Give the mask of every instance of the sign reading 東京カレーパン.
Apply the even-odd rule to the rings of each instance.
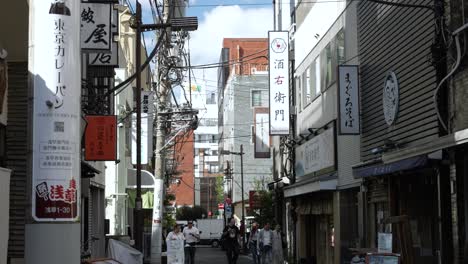
[[[30,46],[34,46],[29,67],[29,71],[33,76],[34,98],[33,118],[32,199],[32,217],[37,221],[79,221],[80,185],[80,123],[81,117],[80,100],[81,96],[80,43],[80,1],[50,1],[32,1],[31,32],[38,32],[30,36]]]
[[[269,72],[270,106],[270,135],[289,135],[289,43],[288,45],[289,37],[289,33],[286,31],[269,31]]]

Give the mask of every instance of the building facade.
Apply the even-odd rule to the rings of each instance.
[[[228,179],[232,192],[228,194],[234,205],[234,214],[240,219],[242,215],[241,203],[243,198],[248,209],[248,203],[249,191],[265,188],[272,178],[272,162],[270,150],[270,138],[268,130],[268,98],[267,51],[267,39],[224,39],[220,60],[224,65],[218,72],[218,104],[219,110],[218,114],[219,134],[219,153],[227,151],[240,153],[240,146],[243,145],[243,170],[241,170],[241,155],[220,155],[220,168],[222,172],[226,167],[226,161],[229,161],[232,169],[232,178]],[[243,173],[243,187],[241,177]]]

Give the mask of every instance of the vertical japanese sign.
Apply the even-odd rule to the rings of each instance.
[[[148,164],[148,143],[147,145],[148,139],[148,114],[146,113],[142,113],[141,116],[141,164]],[[136,131],[137,123],[137,116],[135,112],[133,115],[132,113],[132,121],[131,140],[132,138],[131,144],[132,164],[137,164],[137,135]]]
[[[339,134],[345,135],[346,134],[351,135],[360,134],[359,103],[359,87],[358,66],[348,65],[342,65],[338,67],[339,89],[339,93],[338,97],[339,103]]]
[[[87,123],[85,133],[85,160],[90,161],[112,161],[116,160],[117,150],[117,134],[116,136],[117,116],[86,116],[86,121]]]
[[[269,77],[270,99],[270,135],[289,135],[289,43],[288,45],[289,37],[289,33],[286,31],[269,31]]]
[[[80,185],[80,119],[81,77],[80,60],[80,5],[79,1],[45,1],[32,0],[30,4],[31,13],[30,56],[29,71],[32,76],[34,91],[33,111],[32,206],[32,216],[37,221],[79,221]]]
[[[99,51],[105,50],[109,51],[111,49],[112,35],[112,24],[111,20],[112,8],[112,3],[91,3],[85,2],[81,4],[80,16],[81,32],[81,48],[84,50],[92,50]]]
[[[254,113],[255,131],[255,136],[254,141],[255,149],[254,158],[270,158],[270,140],[269,127],[268,129],[269,123],[269,114],[267,108],[256,108]]]
[[[141,106],[142,114],[146,114],[147,134],[146,142],[147,142],[148,157],[150,158],[152,157],[153,149],[153,131],[154,119],[156,115],[155,102],[155,93],[151,91],[142,91],[141,95],[142,97],[142,104]],[[144,139],[145,138],[142,138],[142,143]]]

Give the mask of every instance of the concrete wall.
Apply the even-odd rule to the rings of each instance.
[[[225,131],[230,133],[225,133],[224,149],[235,152],[240,152],[240,144],[243,144],[244,152],[243,158],[244,184],[244,200],[248,199],[249,190],[255,190],[257,181],[266,184],[272,181],[272,158],[254,158],[254,145],[251,139],[251,127],[254,123],[254,114],[255,108],[251,106],[251,99],[250,95],[252,90],[262,90],[267,91],[268,87],[268,76],[258,76],[236,76],[233,80],[229,96],[231,104],[226,109],[227,116],[224,120],[225,124]],[[241,176],[240,159],[239,155],[224,156],[224,160],[232,160],[233,176],[234,181],[233,188],[233,203],[241,201]]]
[[[11,171],[7,169],[0,167],[0,211],[5,213],[0,214],[0,263],[7,263],[8,240],[9,238],[9,204],[10,198],[9,200],[10,186],[10,177]]]
[[[329,29],[345,8],[347,2],[325,2],[323,3],[313,5],[312,9],[309,11],[301,25],[297,26],[297,30],[294,35],[295,43],[295,58],[297,62],[303,61],[307,55],[308,55]],[[318,33],[318,37],[314,36]],[[299,66],[299,63],[295,64]]]

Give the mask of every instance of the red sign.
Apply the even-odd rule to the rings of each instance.
[[[212,211],[209,211],[208,213],[208,217],[209,215],[211,218],[212,214]]]
[[[258,191],[249,191],[249,205],[251,209],[256,209],[260,208],[260,192]]]
[[[117,117],[113,115],[111,116],[102,116],[95,115],[91,116],[86,116],[85,119],[87,123],[85,131],[85,160],[90,161],[112,161],[116,160],[117,138],[116,133],[117,121]]]
[[[224,208],[224,203],[219,203],[218,205],[218,209],[221,210],[225,209]]]
[[[76,180],[72,178],[66,186],[59,184],[48,184],[46,181],[42,182],[35,186],[36,202],[35,215],[39,218],[51,219],[74,218],[78,215],[77,200],[77,185]]]

